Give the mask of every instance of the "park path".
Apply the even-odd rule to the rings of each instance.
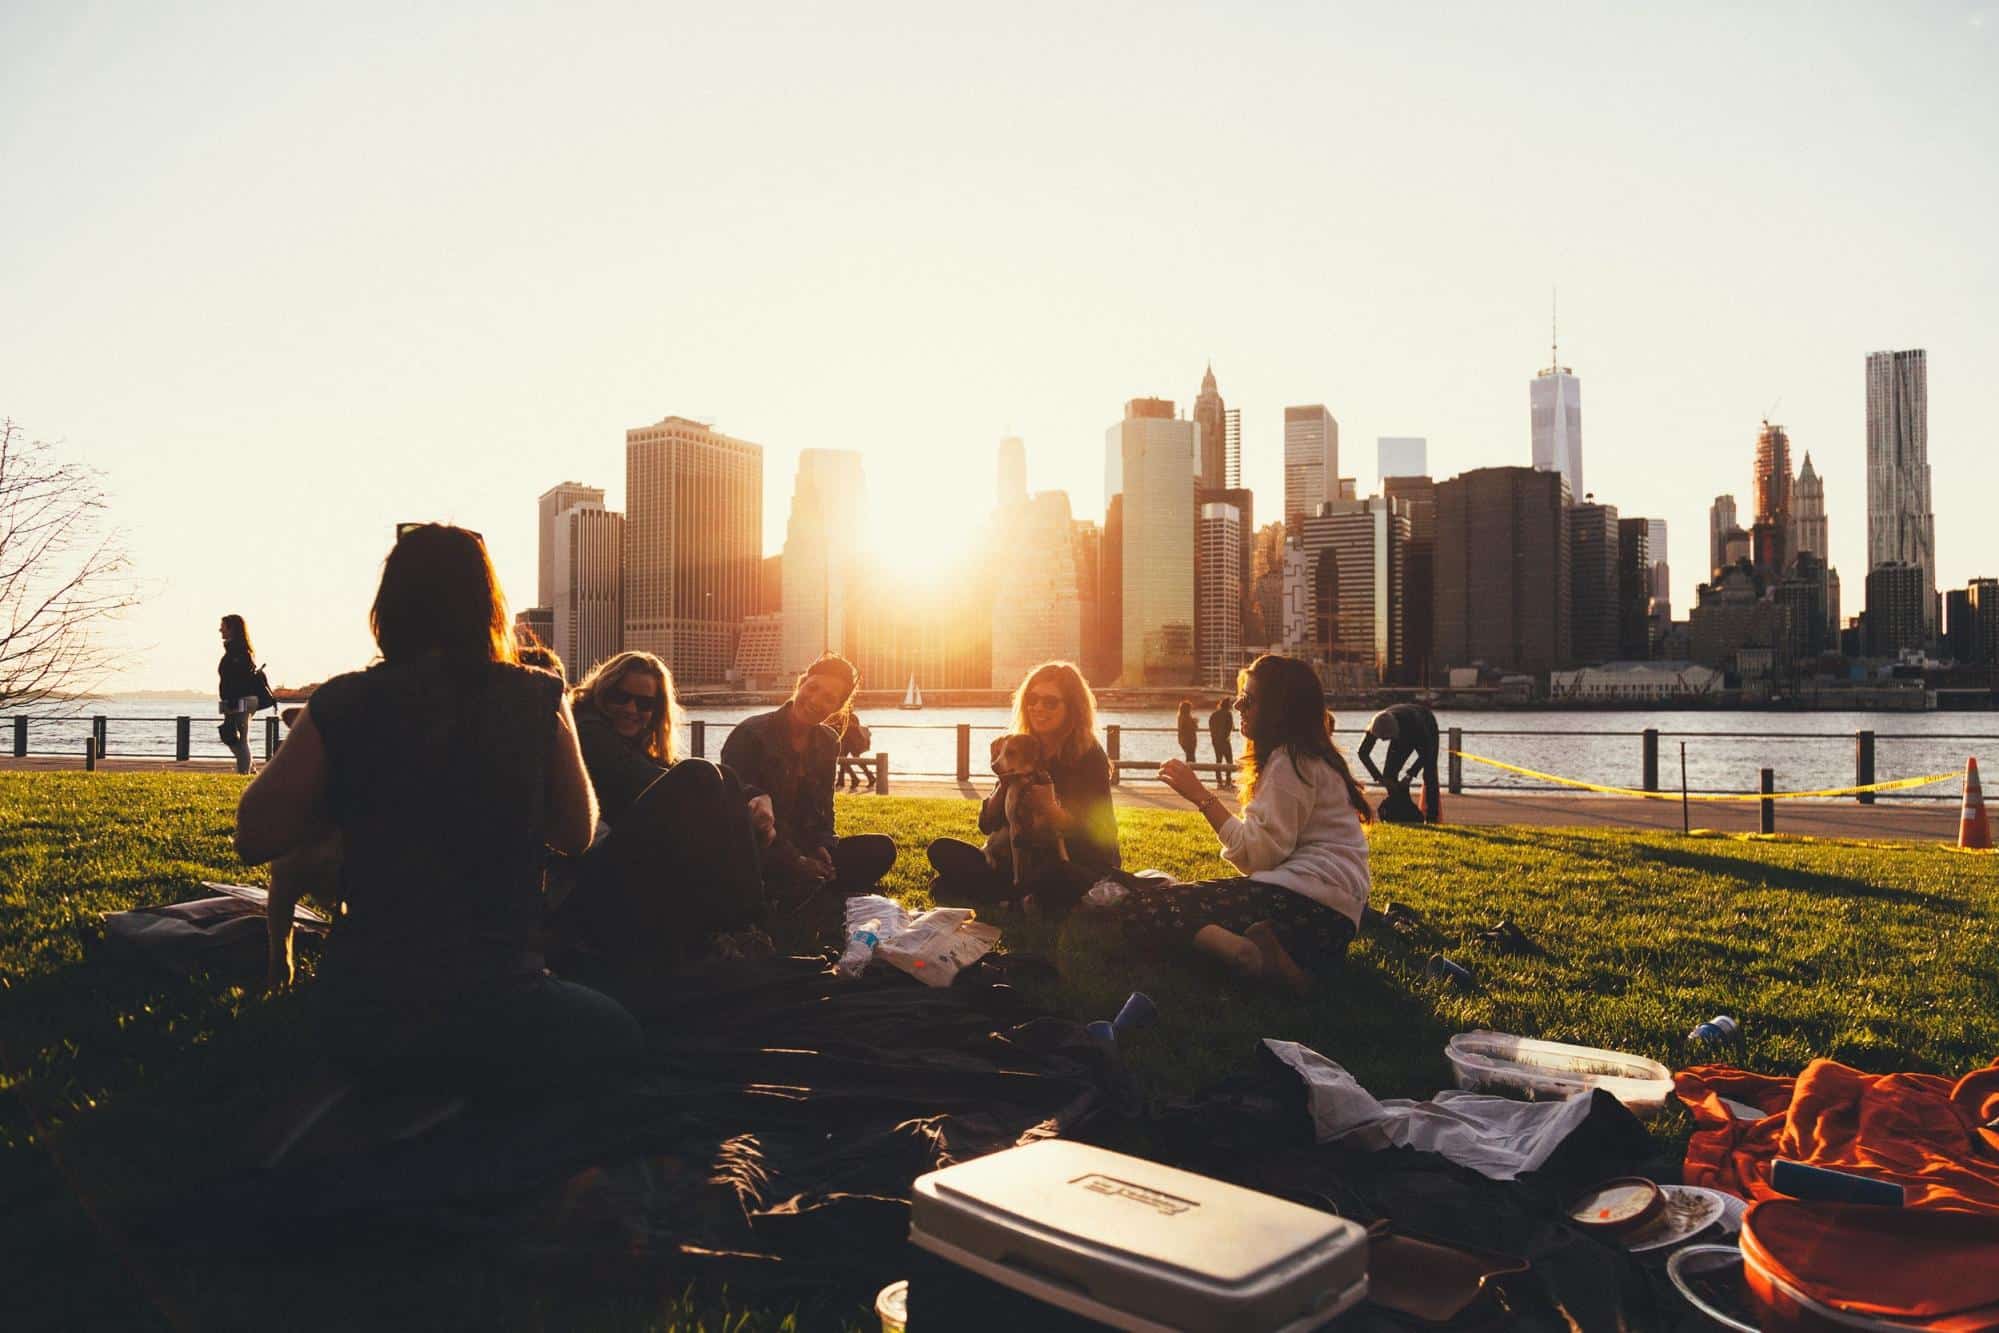
[[[1683,824],[1679,802],[1578,794],[1478,792],[1444,797],[1447,822],[1471,825],[1521,825],[1543,827],[1615,827],[1677,831]],[[1955,843],[1960,810],[1953,801],[1880,801],[1871,806],[1845,801],[1777,801],[1776,826],[1779,833],[1836,838]],[[1694,803],[1689,814],[1692,827],[1727,832],[1756,832],[1759,809],[1754,802],[1728,803]],[[99,772],[171,771],[231,774],[227,760],[173,761],[108,757],[99,761]],[[891,774],[891,795],[936,798],[981,798],[986,788],[945,779],[900,779]],[[1186,805],[1156,781],[1128,781],[1116,789],[1118,803],[1129,808],[1186,809]],[[79,758],[44,756],[18,759],[0,757],[0,771],[73,771],[83,767]]]

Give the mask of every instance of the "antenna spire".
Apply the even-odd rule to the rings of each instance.
[[[1558,290],[1551,286],[1551,367],[1559,368],[1558,341]]]

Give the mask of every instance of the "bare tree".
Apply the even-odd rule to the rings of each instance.
[[[20,707],[89,688],[110,665],[110,652],[98,638],[106,623],[138,603],[119,532],[106,524],[107,503],[99,473],[83,465],[61,459],[53,445],[29,440],[11,418],[0,424],[0,707]]]

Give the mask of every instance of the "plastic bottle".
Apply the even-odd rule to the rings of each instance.
[[[1124,885],[1107,878],[1096,883],[1084,895],[1084,902],[1088,907],[1100,909],[1109,908],[1125,897],[1128,891]]]
[[[1725,1015],[1716,1015],[1695,1027],[1687,1034],[1686,1040],[1691,1044],[1700,1045],[1724,1045],[1734,1041],[1738,1033],[1738,1025],[1732,1017]]]
[[[1443,982],[1447,985],[1468,986],[1472,984],[1473,977],[1470,971],[1460,964],[1441,954],[1432,954],[1425,967],[1425,975],[1431,979]]]

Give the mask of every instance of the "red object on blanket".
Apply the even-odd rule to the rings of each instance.
[[[1901,1329],[1914,1326],[1940,1333],[1988,1333],[1999,1328],[1999,1217],[1937,1208],[1919,1211],[1852,1204],[1822,1204],[1774,1198],[1754,1205],[1747,1214],[1741,1237],[1745,1281],[1764,1333],[1834,1333],[1855,1328]]]
[[[1699,1066],[1675,1074],[1676,1093],[1692,1114],[1697,1126],[1687,1148],[1685,1182],[1725,1190],[1754,1201],[1782,1197],[1768,1185],[1771,1164],[1778,1156],[1903,1184],[1908,1208],[1999,1213],[1999,1061],[1956,1080],[1916,1073],[1868,1074],[1828,1060],[1815,1060],[1795,1079],[1759,1075],[1725,1066]],[[1765,1111],[1761,1119],[1738,1119],[1722,1102],[1723,1097]]]

